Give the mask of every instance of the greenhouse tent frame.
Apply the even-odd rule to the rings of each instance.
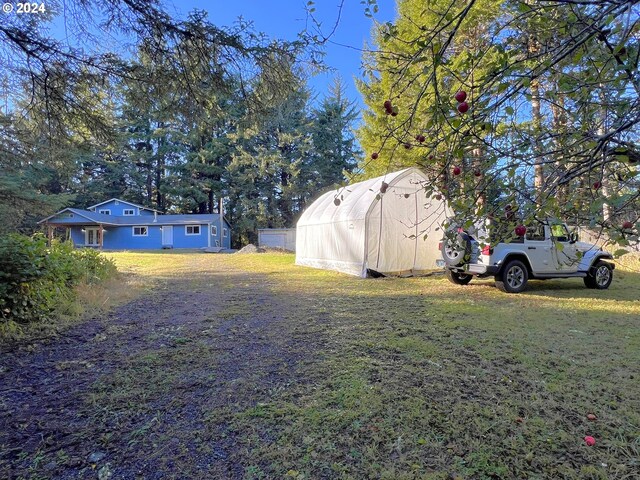
[[[370,275],[401,276],[421,275],[439,269],[438,262],[441,258],[438,244],[442,238],[443,225],[452,213],[438,190],[430,187],[433,182],[418,168],[410,168],[357,183],[323,194],[304,211],[297,223],[296,242],[296,265],[333,270],[362,277]]]

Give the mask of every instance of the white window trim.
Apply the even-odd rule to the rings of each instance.
[[[111,215],[111,210],[109,209],[102,209],[97,213]]]
[[[197,236],[201,235],[201,225],[185,225],[185,235],[188,236]],[[198,229],[198,233],[188,233],[188,230],[190,226],[192,229],[195,227],[199,228]]]
[[[227,228],[223,228],[223,236],[225,239],[228,235],[228,230]]]
[[[135,209],[123,209],[123,216],[135,216]],[[133,212],[131,213],[126,213],[128,212]]]
[[[149,227],[147,226],[133,226],[132,229],[132,236],[135,237],[147,237],[148,235]],[[145,229],[145,233],[143,234],[136,234],[135,231],[136,228],[143,228]]]
[[[211,235],[213,236],[217,236],[218,232],[217,234],[217,226],[213,225],[212,227],[211,225]]]

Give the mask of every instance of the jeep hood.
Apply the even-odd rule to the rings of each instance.
[[[576,242],[575,244],[576,250],[584,253],[588,251],[601,251],[600,247],[596,246],[596,245],[586,242]]]

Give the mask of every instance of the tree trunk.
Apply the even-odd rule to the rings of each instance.
[[[534,163],[534,185],[538,199],[541,196],[544,185],[544,158],[539,138],[541,129],[542,121],[540,95],[540,84],[538,80],[533,79],[530,86],[531,92],[531,105],[532,113],[533,135]]]

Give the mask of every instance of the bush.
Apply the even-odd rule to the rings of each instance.
[[[31,237],[13,234],[0,238],[0,319],[4,322],[26,323],[50,318],[58,305],[73,299],[75,287],[82,283],[96,283],[106,279],[116,273],[116,268],[113,262],[93,250],[77,250],[69,243],[56,243],[47,248],[46,241],[42,235]]]

